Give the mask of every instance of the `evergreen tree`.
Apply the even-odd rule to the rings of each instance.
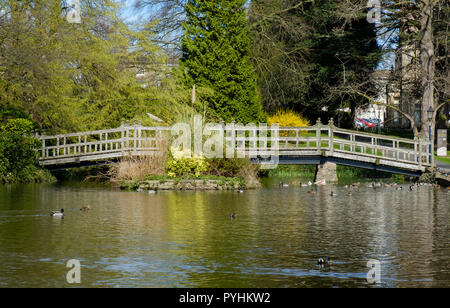
[[[180,68],[184,84],[187,88],[195,85],[212,89],[214,93],[206,98],[209,116],[216,119],[221,119],[227,122],[233,120],[244,123],[264,120],[260,96],[257,89],[256,76],[249,57],[250,51],[250,40],[248,34],[248,24],[245,4],[246,0],[189,0],[186,5],[187,20],[183,25],[184,34],[182,40],[182,56]]]

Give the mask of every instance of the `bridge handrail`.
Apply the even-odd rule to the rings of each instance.
[[[241,150],[243,143],[248,142],[249,148],[255,145],[261,150],[265,147],[255,141],[264,141],[266,146],[271,142],[271,138],[258,136],[257,131],[264,130],[268,132],[278,130],[278,138],[279,150],[284,152],[315,153],[322,156],[323,151],[343,153],[350,153],[361,156],[392,161],[397,160],[420,166],[432,166],[435,153],[429,153],[430,141],[417,138],[411,139],[350,130],[336,127],[331,120],[326,126],[319,122],[315,125],[304,127],[250,127],[246,126],[222,125],[228,132],[224,135],[225,141],[235,142],[235,150]],[[138,153],[158,150],[158,132],[169,132],[171,127],[147,127],[140,125],[123,125],[118,128],[77,133],[62,134],[51,136],[43,135],[37,137],[43,141],[42,148],[37,150],[42,154],[40,160],[50,164],[54,161],[67,161],[69,157],[90,159],[88,157],[110,154],[117,153],[118,157],[127,153]],[[336,134],[347,135],[349,139],[336,136]],[[147,138],[145,132],[156,132]],[[311,135],[304,135],[305,131],[312,133]],[[381,150],[383,155],[377,155]],[[365,142],[365,138],[370,139]],[[351,150],[346,150],[349,146]]]

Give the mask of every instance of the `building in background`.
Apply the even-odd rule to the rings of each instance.
[[[363,108],[358,108],[356,111],[356,118],[369,119],[379,119],[381,123],[385,122],[386,113],[387,109],[386,107],[387,101],[387,92],[386,90],[390,74],[390,70],[377,70],[372,74],[373,79],[378,90],[378,95],[374,103],[372,103]]]

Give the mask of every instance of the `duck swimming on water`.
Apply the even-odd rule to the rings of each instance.
[[[60,212],[54,211],[51,212],[50,216],[53,217],[62,217],[60,218],[64,217],[64,209],[60,209],[62,210]]]
[[[324,266],[330,266],[332,263],[332,258],[330,257],[326,257],[325,259],[321,258],[318,259],[318,263],[317,264],[323,267]]]

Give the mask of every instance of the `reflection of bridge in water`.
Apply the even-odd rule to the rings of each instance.
[[[252,127],[224,126],[224,139],[226,146],[232,145],[237,152],[241,151],[255,163],[264,163],[264,159],[259,159],[254,155],[277,155],[280,164],[321,164],[328,162],[344,165],[414,176],[420,176],[428,168],[433,166],[433,155],[431,151],[430,142],[418,139],[407,139],[336,128],[331,121],[327,126],[319,123],[314,126],[308,127],[279,127],[278,132],[278,147],[271,139],[271,134],[275,134],[275,129],[266,128],[268,137],[261,137],[261,127]],[[40,163],[44,166],[51,169],[66,168],[100,163],[128,156],[135,156],[146,155],[157,152],[167,146],[167,142],[171,129],[166,127],[146,127],[139,125],[124,125],[114,129],[50,136],[41,136],[42,144],[40,151]]]

